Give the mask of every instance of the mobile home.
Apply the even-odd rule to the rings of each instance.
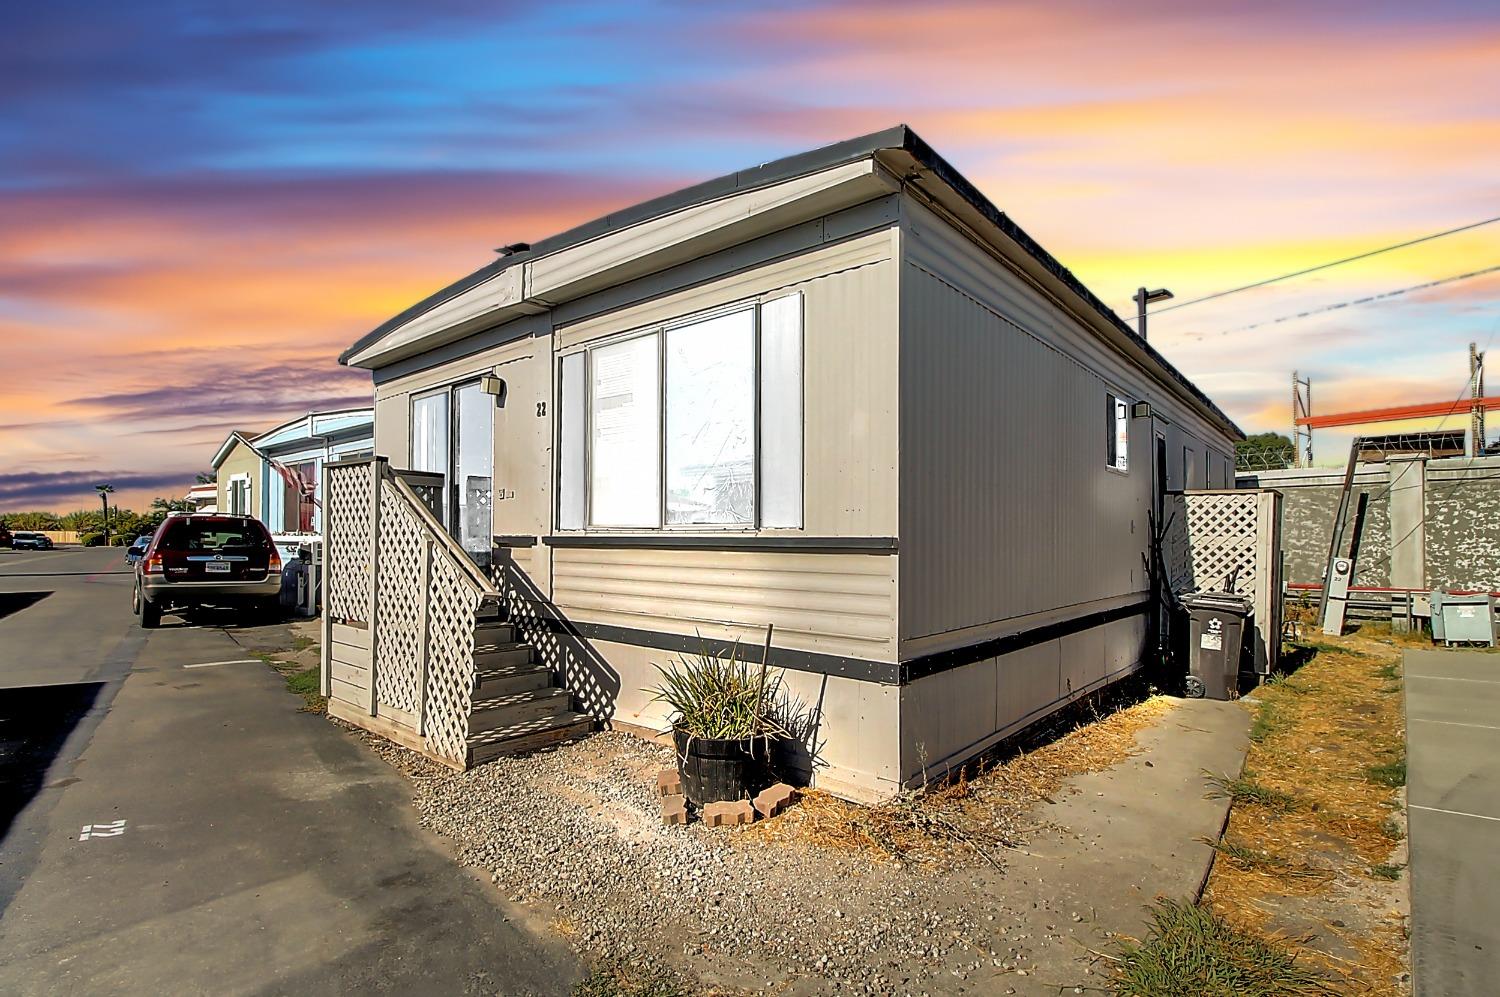
[[[325,682],[337,713],[458,766],[597,722],[660,733],[667,721],[647,690],[672,654],[740,641],[742,655],[758,662],[766,625],[775,624],[770,660],[800,704],[812,781],[849,799],[874,800],[967,757],[1142,665],[1152,609],[1148,559],[1153,518],[1167,490],[1233,487],[1232,456],[1240,431],[1216,405],[905,125],[708,181],[530,245],[521,245],[375,329],[340,357],[374,377],[376,460],[330,465],[341,520],[331,514]],[[522,692],[493,666],[502,662],[546,675]]]

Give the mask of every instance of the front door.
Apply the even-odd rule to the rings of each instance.
[[[478,564],[487,565],[490,559],[494,426],[496,397],[482,390],[478,379],[413,396],[411,408],[411,469],[443,475],[438,514],[445,527]]]
[[[478,381],[454,387],[455,441],[450,479],[451,506],[455,511],[449,526],[454,536],[477,563],[486,567],[490,561],[492,526],[491,521],[496,397],[482,390]]]

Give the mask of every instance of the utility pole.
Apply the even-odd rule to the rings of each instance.
[[[1292,374],[1293,454],[1293,467],[1311,467],[1313,463],[1312,446],[1312,426],[1304,426],[1299,420],[1311,417],[1311,393],[1310,376],[1307,380],[1299,378],[1299,372],[1294,370]]]
[[[1486,440],[1485,411],[1481,401],[1484,396],[1483,371],[1484,353],[1477,351],[1477,344],[1471,341],[1469,348],[1471,413],[1470,435],[1471,439],[1470,457],[1483,456]]]
[[[105,483],[94,486],[100,495],[103,509],[104,546],[110,546],[111,536],[109,521],[108,495],[114,491],[113,485]]]

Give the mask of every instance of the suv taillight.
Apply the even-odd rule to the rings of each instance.
[[[282,569],[282,561],[278,550],[273,546],[269,557],[268,570],[271,573],[280,573]]]
[[[143,563],[143,571],[146,573],[162,573],[163,569],[163,560],[160,554],[151,554]]]

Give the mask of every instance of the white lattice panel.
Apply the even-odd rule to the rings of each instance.
[[[422,526],[405,499],[389,482],[383,482],[380,495],[379,559],[377,613],[378,634],[375,672],[377,702],[415,715],[419,712],[421,636],[423,620],[423,594],[421,590]]]
[[[336,618],[348,621],[365,621],[369,612],[370,594],[371,544],[373,511],[372,505],[374,462],[328,467],[328,494],[325,498],[325,514],[327,518],[328,544],[324,554],[328,588],[326,611]]]
[[[428,673],[426,687],[426,734],[430,748],[439,755],[458,761],[466,760],[468,727],[475,673],[474,658],[474,631],[481,596],[445,549],[434,548],[428,592],[429,630]]]
[[[1172,522],[1166,540],[1167,563],[1172,590],[1179,594],[1200,590],[1223,591],[1226,579],[1234,573],[1233,592],[1254,598],[1257,591],[1258,494],[1248,492],[1242,495],[1214,493],[1175,496]]]

